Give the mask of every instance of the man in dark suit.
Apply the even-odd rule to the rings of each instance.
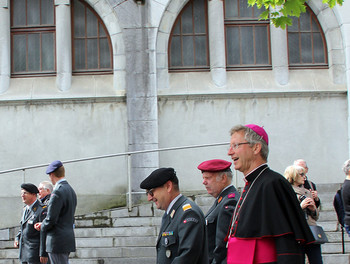
[[[49,202],[47,216],[43,222],[35,225],[36,230],[41,230],[47,233],[46,246],[50,261],[53,264],[61,264],[68,263],[69,253],[76,251],[75,242],[75,237],[73,228],[74,224],[74,216],[77,203],[77,197],[72,187],[70,186],[65,178],[65,170],[63,165],[60,161],[56,160],[49,165],[46,172],[49,176],[51,181],[55,186]]]
[[[226,264],[227,251],[225,239],[229,231],[231,219],[236,205],[240,196],[236,189],[232,184],[232,172],[230,168],[232,163],[221,159],[215,159],[202,162],[197,168],[202,171],[203,183],[208,193],[216,199],[214,203],[205,216],[207,228],[209,260],[209,263]]]
[[[207,243],[206,230],[204,216],[202,212],[198,206],[180,193],[177,176],[173,168],[161,168],[152,172],[140,185],[141,189],[146,189],[148,200],[154,202],[157,208],[165,211],[157,241],[157,263],[162,264],[175,263],[208,264]]]
[[[41,203],[37,198],[38,189],[34,184],[28,183],[23,183],[21,186],[21,194],[22,200],[26,205],[23,210],[20,229],[15,239],[14,246],[19,249],[19,258],[22,263],[33,264],[43,263],[47,263],[48,259],[47,254],[45,250],[45,234],[34,229],[34,224],[43,221],[46,216],[47,211],[47,207]]]

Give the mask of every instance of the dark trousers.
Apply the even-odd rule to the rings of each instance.
[[[69,253],[48,253],[50,262],[52,264],[68,264],[69,262]]]
[[[305,246],[303,249],[304,256],[307,255],[308,259],[310,264],[323,264],[321,250],[321,245],[319,244],[312,244]],[[304,259],[304,264],[305,262],[305,257]]]

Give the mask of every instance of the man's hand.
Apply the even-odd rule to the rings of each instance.
[[[35,224],[34,227],[37,231],[40,231],[41,229],[41,224],[43,223],[39,222]]]
[[[14,246],[15,248],[19,248],[19,244],[18,240],[15,240],[14,242]]]
[[[48,261],[48,257],[40,257],[40,263],[46,264]]]

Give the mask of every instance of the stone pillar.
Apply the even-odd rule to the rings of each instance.
[[[11,55],[10,36],[10,22],[9,1],[7,0],[0,0],[0,94],[6,92],[8,89],[10,84],[11,64],[11,60],[10,53]]]
[[[209,42],[210,62],[210,68],[213,82],[216,86],[221,87],[226,85],[226,68],[225,45],[224,20],[224,9],[222,0],[209,0],[208,3]]]
[[[66,91],[70,89],[71,85],[72,73],[72,51],[71,28],[71,19],[70,0],[55,0],[56,22],[56,56],[57,74],[56,85],[58,89],[62,91]]]
[[[126,95],[128,126],[128,151],[134,151],[156,149],[158,148],[158,118],[157,97],[155,57],[155,44],[157,28],[152,26],[148,23],[149,11],[149,0],[143,4],[137,4],[133,1],[127,1],[124,6],[120,5],[115,8],[123,28],[125,43],[126,65]],[[144,190],[139,189],[140,183],[145,178],[155,169],[159,167],[159,154],[156,152],[132,155],[130,163],[132,204],[136,203],[141,199],[145,199]],[[126,13],[124,8],[128,8],[130,12]]]
[[[287,31],[280,28],[276,28],[271,22],[270,26],[271,48],[272,65],[275,81],[280,85],[284,85],[288,84],[289,80],[288,54],[287,35]]]

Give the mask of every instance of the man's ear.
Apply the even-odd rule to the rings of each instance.
[[[257,143],[253,146],[253,150],[254,154],[259,154],[261,151],[262,147],[260,143]]]

